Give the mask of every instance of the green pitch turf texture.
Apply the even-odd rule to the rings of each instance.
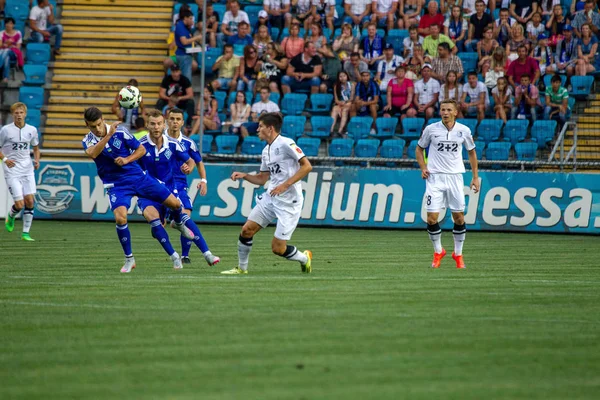
[[[440,270],[429,269],[432,250],[426,231],[341,230],[298,228],[291,243],[314,252],[313,275],[301,274],[299,265],[270,254],[271,228],[255,237],[248,276],[221,276],[219,271],[236,267],[238,226],[202,226],[212,250],[223,259],[217,268],[209,268],[194,247],[191,254],[193,263],[176,272],[144,223],[130,224],[137,267],[131,275],[119,274],[122,258],[113,223],[55,222],[34,221],[32,233],[36,243],[20,242],[20,221],[12,234],[0,232],[0,399],[597,399],[600,393],[600,271],[598,237],[520,234],[468,233],[465,254],[468,270],[456,270],[451,257],[452,235],[445,231],[442,240],[448,252]],[[179,237],[170,229],[172,242],[179,248]]]

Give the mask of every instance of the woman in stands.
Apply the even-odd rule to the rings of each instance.
[[[563,10],[562,5],[558,4],[553,7],[553,11],[546,25],[546,29],[550,31],[550,37],[549,44],[552,48],[556,48],[558,41],[563,38],[563,34],[564,28],[570,21],[563,15]]]
[[[458,79],[458,74],[454,71],[449,71],[446,75],[445,83],[441,86],[438,101],[438,106],[445,100],[449,99],[453,99],[458,102],[460,102],[462,95],[462,85],[459,84]],[[457,118],[463,118],[462,112],[459,108]]]
[[[484,77],[490,68],[491,62],[491,57],[494,51],[499,45],[497,41],[493,37],[493,28],[490,26],[486,26],[483,31],[483,39],[477,43],[478,60],[478,67]]]
[[[490,64],[490,68],[484,76],[486,86],[490,90],[496,86],[498,77],[504,77],[509,66],[509,62],[504,48],[499,45],[494,51],[491,58]]]
[[[462,8],[456,4],[452,9],[451,16],[444,23],[444,34],[449,37],[455,43],[458,48],[458,51],[461,52],[465,51],[464,47],[464,43],[466,36],[468,28],[468,21],[464,18]]]
[[[20,31],[14,29],[15,21],[13,18],[9,17],[5,21],[5,30],[0,32],[1,47],[0,54],[0,66],[2,66],[3,72],[3,83],[7,83],[10,73],[11,64],[15,64],[22,68],[24,64],[23,55],[21,51],[22,39],[22,35]]]
[[[247,103],[246,94],[242,91],[237,91],[235,101],[230,107],[230,113],[231,117],[230,128],[230,133],[235,134],[239,134],[243,137],[246,137],[240,129],[243,124],[248,122],[251,110],[251,106]]]
[[[400,17],[398,20],[398,29],[407,29],[411,26],[419,23],[422,9],[424,2],[423,0],[400,0],[398,8],[398,13]]]
[[[529,54],[531,51],[531,43],[524,35],[524,29],[521,24],[515,23],[511,29],[512,35],[511,39],[507,43],[506,47],[506,51],[508,59],[512,62],[518,58],[517,49],[520,45],[526,45]]]
[[[210,130],[213,131],[218,129],[221,123],[218,113],[218,103],[214,96],[214,90],[210,84],[207,84],[204,89],[203,95],[204,99],[204,113],[200,108],[200,101],[198,104],[197,115],[193,117],[194,123],[192,128],[191,135],[199,133],[201,118],[204,125],[204,131]]]
[[[349,113],[351,109],[354,96],[355,87],[354,83],[349,81],[349,77],[347,73],[343,71],[339,71],[336,82],[334,86],[334,106],[332,110],[331,116],[333,120],[333,123],[331,127],[331,135],[333,138],[334,132],[334,127],[339,116],[340,120],[338,131],[339,136],[343,137],[348,118]]]
[[[258,75],[259,80],[267,82],[272,93],[280,93],[281,81],[284,75],[288,65],[288,58],[284,55],[280,45],[274,42],[267,45],[266,52],[261,61],[258,62],[256,66],[256,70],[259,74]]]
[[[341,28],[341,35],[335,39],[332,46],[333,50],[338,56],[342,62],[348,61],[350,59],[350,55],[354,52],[358,52],[359,47],[359,43],[358,38],[354,37],[352,33],[352,27],[349,23],[344,23]]]
[[[242,92],[246,90],[254,93],[257,76],[256,67],[258,62],[257,49],[252,45],[246,45],[244,48],[244,54],[240,61],[238,74],[240,78],[237,85],[237,90]]]
[[[506,123],[507,121],[507,116],[510,112],[513,104],[513,99],[512,90],[506,78],[500,77],[497,81],[497,85],[492,91],[492,95],[494,99],[494,108],[496,115],[496,119],[500,119]]]
[[[314,23],[310,25],[310,36],[307,37],[307,41],[314,43],[317,50],[317,54],[322,58],[325,56],[329,56],[329,50],[327,45],[328,41],[326,37],[323,34],[323,29],[319,23]]]
[[[389,82],[387,88],[387,103],[383,109],[384,113],[384,117],[388,118],[398,114],[401,114],[401,120],[408,116],[409,117],[416,117],[417,111],[413,106],[414,86],[412,81],[406,77],[407,68],[404,66],[398,66],[395,71],[395,75],[396,77]]]
[[[265,55],[267,48],[268,44],[273,42],[269,34],[268,28],[266,25],[262,25],[258,28],[258,32],[254,36],[254,40],[253,45],[256,49],[258,53],[258,57],[261,58]]]
[[[287,58],[290,60],[297,55],[303,52],[304,46],[304,38],[299,37],[300,27],[298,23],[292,23],[289,29],[289,36],[283,39],[281,46]]]
[[[419,44],[414,44],[413,51],[413,56],[409,57],[404,64],[407,68],[406,77],[413,81],[413,82],[421,78],[421,68],[424,63],[424,54],[422,46]]]
[[[598,40],[592,32],[590,24],[586,23],[581,26],[581,37],[578,46],[578,58],[575,70],[576,75],[582,76],[595,71],[596,60],[598,48]]]

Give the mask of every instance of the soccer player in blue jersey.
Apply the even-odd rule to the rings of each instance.
[[[165,121],[161,112],[154,109],[147,112],[148,121],[147,126],[148,134],[139,141],[146,149],[146,155],[140,159],[140,163],[149,175],[164,183],[182,202],[186,213],[185,217],[189,219],[192,206],[186,191],[187,187],[187,180],[186,175],[192,172],[196,158],[190,157],[188,149],[182,146],[178,140],[170,137],[165,132]],[[190,219],[186,224],[194,234],[192,240],[182,235],[182,241],[191,241],[200,249],[209,265],[213,266],[220,262],[219,258],[211,253],[206,242],[197,226],[188,226],[193,224]],[[168,209],[158,203],[144,199],[140,199],[140,204],[145,214],[148,209],[153,210],[153,215],[160,215],[163,220]],[[185,251],[184,255],[189,255],[189,247]],[[181,123],[183,123],[183,114],[181,113]]]
[[[207,192],[207,186],[206,171],[200,154],[194,141],[185,136],[181,133],[181,129],[185,123],[184,118],[184,114],[181,109],[175,108],[168,111],[168,125],[166,132],[169,137],[177,140],[197,166],[200,177],[200,182],[198,185],[198,189],[201,196],[205,196]],[[182,203],[185,213],[190,216],[193,208],[191,200],[187,192],[189,188],[186,175],[179,169],[174,169],[175,183],[178,196]],[[193,242],[181,234],[181,241],[182,249],[181,256],[183,264],[191,263],[189,256],[189,252]]]
[[[177,229],[185,235],[191,236],[186,228],[188,218],[182,211],[181,202],[163,185],[154,178],[145,173],[136,161],[146,154],[146,150],[125,128],[119,127],[119,121],[110,125],[106,124],[101,111],[95,107],[90,107],[84,111],[84,120],[90,131],[82,141],[86,155],[95,161],[98,173],[107,191],[111,208],[115,217],[117,233],[125,255],[125,263],[121,270],[122,273],[129,273],[136,266],[131,244],[131,237],[127,222],[127,212],[133,196],[158,202],[170,209]],[[163,226],[159,224],[152,227],[153,236],[162,244],[163,240],[168,240],[168,235]]]

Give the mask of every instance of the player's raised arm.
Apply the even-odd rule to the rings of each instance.
[[[301,180],[306,176],[312,171],[312,166],[307,157],[302,157],[298,162],[300,166],[299,170],[291,177],[286,181],[272,190],[271,195],[276,196],[281,194],[285,192],[293,185],[297,182]]]
[[[109,140],[115,133],[120,122],[116,122],[111,125],[109,129],[99,142],[92,144],[85,141],[83,142],[84,144],[85,154],[89,157],[93,159],[97,158],[101,154]],[[101,134],[103,129],[105,129],[104,120],[101,118],[96,121],[90,122],[86,122],[88,126],[95,135],[98,136],[97,133]]]
[[[269,180],[270,176],[270,171],[261,171],[257,174],[251,174],[240,172],[234,172],[231,176],[231,180],[235,181],[239,179],[243,179],[247,181],[256,185],[262,186]]]

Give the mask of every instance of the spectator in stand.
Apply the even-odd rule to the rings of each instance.
[[[565,38],[558,42],[556,50],[556,65],[558,72],[562,74],[566,73],[569,78],[574,74],[578,59],[579,40],[573,35],[573,29],[571,25],[565,25],[563,33]]]
[[[578,12],[583,11],[585,6],[586,0],[571,0],[570,10],[570,14],[573,15]]]
[[[560,0],[538,0],[538,7],[537,11],[542,15],[544,20],[548,20],[552,15],[554,6],[562,4]]]
[[[478,69],[481,70],[482,75],[485,76],[490,67],[491,63],[491,58],[494,51],[499,45],[497,41],[493,39],[493,31],[492,27],[488,26],[484,30],[483,39],[477,43],[478,61]]]
[[[247,137],[248,131],[246,130],[241,130],[242,125],[248,122],[250,116],[251,108],[247,101],[245,93],[242,91],[237,91],[235,99],[235,102],[230,105],[230,113],[231,121],[226,124],[230,125],[229,132],[232,134],[239,134],[243,138]]]
[[[441,88],[439,82],[431,77],[432,68],[431,65],[426,63],[421,69],[422,79],[418,80],[414,85],[415,89],[415,93],[413,102],[417,110],[418,116],[424,116],[426,120],[427,120],[433,117],[436,111],[440,90]]]
[[[400,0],[398,13],[400,17],[398,21],[398,29],[404,29],[414,26],[418,26],[421,16],[423,0]]]
[[[561,79],[559,75],[554,75],[551,80],[551,85],[547,86],[545,94],[546,104],[544,111],[544,120],[550,120],[557,116],[561,124],[566,123],[566,115],[568,111],[568,105],[569,95],[567,89],[561,86]]]
[[[454,99],[459,105],[462,97],[462,85],[460,85],[457,78],[458,76],[455,71],[448,71],[445,78],[445,83],[441,85],[438,101],[438,108],[443,101],[449,99]],[[463,118],[462,111],[460,107],[458,107],[458,118]]]
[[[218,58],[212,68],[213,71],[217,71],[217,79],[212,81],[212,86],[215,91],[220,89],[228,91],[235,90],[237,86],[237,73],[240,63],[240,58],[234,56],[233,46],[229,44],[224,46],[223,55]]]
[[[265,55],[267,48],[268,44],[272,42],[267,26],[261,25],[258,30],[254,37],[253,46],[257,49],[258,53],[258,57],[261,58]]]
[[[236,35],[230,36],[227,39],[228,44],[234,45],[242,45],[246,46],[248,45],[252,45],[253,41],[253,37],[249,34],[250,28],[249,24],[242,20],[238,25],[238,30]]]
[[[294,0],[294,4],[292,6],[292,14],[293,18],[292,21],[300,24],[304,27],[305,32],[309,32],[310,26],[313,22],[313,18],[311,12],[312,0]]]
[[[280,29],[280,32],[284,27],[289,28],[292,19],[291,8],[291,4],[290,0],[264,0],[263,4],[264,10],[268,13],[270,22],[272,26]]]
[[[338,134],[341,138],[345,136],[345,130],[349,114],[352,108],[355,91],[355,84],[349,80],[348,74],[344,71],[340,71],[337,76],[336,82],[333,89],[334,99],[334,105],[331,114],[333,121],[330,131],[333,138],[334,134],[334,128],[339,117],[340,119],[338,130]]]
[[[322,73],[322,62],[320,58],[317,54],[316,47],[312,42],[305,43],[304,52],[299,54],[291,60],[287,68],[286,74],[282,80],[282,90],[285,95],[293,91],[296,92],[299,90],[310,90],[311,93],[318,93],[321,81],[320,77]]]
[[[462,96],[460,102],[461,111],[465,114],[476,114],[479,122],[485,118],[486,111],[489,106],[489,95],[486,87],[483,82],[478,81],[477,73],[474,70],[468,73],[467,83],[464,84],[462,91]],[[467,103],[467,95],[469,99]]]
[[[424,42],[424,38],[418,34],[418,25],[412,25],[409,29],[409,36],[403,39],[404,54],[404,58],[408,58],[413,56],[413,50],[414,46],[418,44],[418,45],[422,47]]]
[[[344,0],[344,8],[345,14],[344,23],[351,24],[354,28],[358,30],[359,34],[355,36],[360,36],[360,30],[364,27],[370,22],[370,18],[372,7],[372,0]]]
[[[323,34],[322,26],[318,23],[314,23],[310,25],[310,34],[305,41],[311,42],[316,46],[317,52],[321,57],[328,56],[329,49],[327,46],[328,40]]]
[[[173,25],[176,25],[178,21],[182,19],[182,14],[188,11],[192,12],[190,7],[189,4],[182,4],[180,8],[178,13],[174,13],[173,18]],[[194,23],[195,21],[195,15],[194,17]]]
[[[583,76],[596,70],[595,66],[597,57],[598,47],[598,40],[596,36],[592,34],[592,29],[590,25],[586,23],[581,26],[581,37],[578,42],[578,58],[575,70],[576,75]]]
[[[311,9],[310,8],[311,18],[311,22],[317,22],[322,24],[323,19],[324,20],[329,30],[333,33],[334,31],[334,23],[339,17],[335,8],[336,4],[336,0],[312,0]]]
[[[187,126],[191,126],[191,122],[195,112],[194,94],[191,82],[187,77],[183,76],[181,69],[178,65],[171,66],[171,74],[164,77],[161,83],[159,91],[159,98],[156,104],[156,108],[162,111],[168,104],[170,99],[174,103],[176,107],[186,111],[188,114]]]
[[[351,112],[351,116],[372,116],[373,122],[370,133],[372,135],[376,134],[376,121],[380,98],[380,91],[376,82],[371,79],[370,72],[366,71],[361,73],[361,80],[356,86],[355,95]]]
[[[412,81],[405,77],[406,71],[406,67],[402,66],[398,66],[395,71],[395,78],[390,81],[386,89],[387,95],[386,97],[387,103],[383,110],[384,112],[384,117],[388,118],[399,114],[402,121],[406,116],[411,118],[416,116],[417,112],[413,105],[414,89],[414,85]]]
[[[477,51],[477,42],[483,39],[484,28],[489,26],[493,27],[494,22],[492,16],[485,12],[486,7],[484,2],[482,0],[478,0],[475,4],[476,13],[472,15],[469,20],[469,26],[468,39],[465,43],[465,48],[473,51]]]
[[[539,66],[536,60],[529,56],[527,48],[525,45],[520,45],[517,50],[518,54],[518,58],[509,65],[507,72],[509,83],[516,88],[521,80],[521,75],[528,75],[529,80],[533,76],[533,84],[536,85],[540,76]]]
[[[13,18],[9,17],[5,21],[5,30],[0,32],[1,47],[0,54],[0,66],[2,67],[3,75],[2,83],[7,83],[10,73],[11,63],[23,68],[24,62],[23,53],[21,52],[22,40],[22,35],[20,31],[14,29],[15,21]]]
[[[568,19],[563,15],[563,11],[562,7],[559,3],[555,5],[548,21],[546,24],[546,29],[550,31],[550,39],[549,43],[552,48],[556,48],[558,41],[562,38],[565,26],[569,23]]]
[[[180,14],[180,18],[175,26],[174,37],[174,44],[176,49],[174,57],[167,58],[164,63],[165,71],[177,64],[185,77],[191,81],[193,70],[197,68],[197,64],[195,64],[192,54],[187,53],[187,49],[192,47],[193,44],[197,41],[203,40],[200,32],[195,35],[192,35],[191,31],[194,25],[194,17],[191,11],[182,11]]]
[[[257,73],[256,69],[258,61],[257,50],[251,44],[244,47],[244,56],[240,60],[238,72],[239,79],[237,85],[237,91],[250,91],[254,93],[255,86],[257,78]]]
[[[465,51],[464,44],[468,29],[468,24],[466,20],[463,16],[461,6],[453,6],[452,11],[450,18],[445,20],[444,25],[444,34],[452,40],[456,45],[459,53]]]
[[[444,84],[446,76],[449,71],[454,71],[458,76],[458,80],[462,80],[464,72],[462,62],[457,56],[451,53],[449,43],[439,43],[437,52],[438,56],[434,58],[431,64],[432,68],[431,76],[435,79]]]
[[[530,21],[533,15],[538,9],[538,2],[530,0],[512,0],[510,6],[509,11],[512,17],[516,19],[520,24],[525,25]]]
[[[517,22],[514,18],[510,17],[508,8],[502,8],[499,14],[499,18],[495,20],[493,35],[501,46],[505,47],[511,38],[512,32],[512,28]]]
[[[199,131],[201,121],[203,124],[203,131],[214,131],[219,129],[221,122],[218,113],[218,103],[214,96],[214,90],[211,85],[207,84],[203,90],[204,110],[201,110],[200,105],[198,103],[197,115],[193,117],[194,123],[191,131],[191,135],[197,134]]]
[[[206,41],[209,46],[213,48],[217,46],[217,37],[219,26],[219,15],[214,9],[213,3],[209,2],[208,1],[206,9],[207,11],[206,19],[207,17],[206,36]],[[200,32],[202,31],[202,25],[203,13],[202,6],[199,6],[199,10],[198,21],[196,25],[197,30]]]
[[[489,90],[493,89],[497,85],[497,80],[501,77],[505,77],[508,69],[509,64],[504,47],[498,46],[494,51],[491,57],[490,66],[489,70],[485,73],[485,83]]]
[[[418,44],[415,44],[413,50],[413,55],[406,60],[405,64],[407,68],[406,77],[414,82],[421,78],[421,70],[423,65],[425,64],[424,59],[424,54],[422,46]]]
[[[377,34],[377,28],[375,24],[369,23],[367,28],[368,34],[361,42],[359,50],[362,60],[366,62],[371,70],[376,70],[378,61],[384,58],[383,51],[386,43],[384,39]]]
[[[496,119],[501,119],[505,124],[507,121],[507,115],[510,115],[514,100],[512,94],[512,89],[505,77],[501,77],[497,79],[497,86],[492,89],[492,94],[494,101],[494,107]]]
[[[540,74],[542,77],[546,74],[553,74],[555,70],[554,56],[552,50],[548,45],[548,37],[543,33],[538,36],[537,41],[537,45],[534,49],[532,53],[534,59],[538,62],[540,70]]]
[[[327,46],[327,51],[323,52],[321,56],[323,64],[323,70],[321,78],[320,93],[327,93],[332,90],[334,86],[337,79],[338,74],[344,69],[338,57],[333,51],[330,46]]]
[[[424,39],[423,48],[425,52],[425,58],[429,57],[429,61],[438,56],[438,46],[443,43],[449,44],[448,45],[452,54],[456,54],[458,49],[450,38],[445,35],[441,34],[437,25],[432,25],[430,29],[431,34]]]
[[[349,59],[352,53],[358,52],[359,46],[359,40],[352,33],[352,27],[350,24],[344,23],[341,28],[341,36],[340,36],[334,40],[332,48],[342,62],[347,62]]]
[[[257,64],[259,82],[258,83],[259,87],[268,86],[271,92],[276,93],[280,93],[280,88],[282,79],[286,72],[288,65],[288,60],[285,56],[279,44],[272,42],[266,47],[266,53],[263,57]]]
[[[533,14],[531,21],[527,22],[526,30],[528,39],[533,43],[537,43],[537,37],[546,31],[545,25],[542,22],[542,17],[541,13],[537,12]]]
[[[371,10],[372,10],[371,21],[378,26],[386,27],[388,31],[394,28],[395,16],[397,10],[398,4],[398,0],[373,0]]]
[[[588,24],[590,26],[591,30],[594,35],[599,35],[600,18],[600,14],[594,10],[595,6],[594,0],[586,0],[584,10],[576,14],[575,15],[571,23],[575,30],[575,33],[578,38],[582,38],[582,28],[584,24]]]
[[[117,93],[111,107],[112,112],[116,115],[119,120],[129,129],[135,128],[135,122],[138,117],[142,117],[145,115],[144,110],[144,106],[143,99],[140,103],[138,107],[131,109],[127,109],[120,106],[119,101],[119,93]],[[128,86],[132,86],[139,87],[139,82],[135,79],[130,79],[127,83]]]
[[[475,4],[476,0],[463,0],[462,3],[462,8],[465,18],[468,19],[473,15],[476,13],[475,6]]]
[[[40,43],[50,39],[51,35],[55,35],[55,39],[54,54],[59,56],[63,32],[63,26],[55,23],[54,9],[52,4],[50,4],[48,0],[37,0],[37,5],[32,8],[29,15],[29,26],[31,30],[30,41]]]
[[[386,43],[384,50],[384,58],[379,62],[376,75],[375,77],[375,81],[380,82],[380,89],[382,92],[386,92],[389,81],[394,78],[396,69],[404,63],[404,59],[399,56],[394,54],[394,46],[390,43]]]
[[[518,58],[518,47],[522,45],[525,46],[528,54],[531,52],[531,43],[524,35],[524,31],[523,26],[519,24],[515,24],[512,29],[512,38],[508,42],[506,46],[506,51],[509,61],[513,61]]]
[[[428,3],[427,9],[427,13],[423,15],[420,19],[418,27],[418,32],[423,38],[432,34],[431,26],[436,25],[438,26],[438,33],[442,31],[444,22],[444,16],[439,12],[438,3],[433,0]]]
[[[259,117],[264,113],[271,113],[280,112],[279,106],[274,102],[270,100],[270,92],[268,87],[264,87],[259,90],[260,96],[259,101],[253,104],[251,108],[250,122],[244,123],[241,127],[241,136],[246,137],[251,134],[252,135],[257,134]]]
[[[529,74],[523,74],[520,78],[520,85],[517,86],[515,90],[515,98],[514,105],[511,111],[511,119],[526,119],[529,114],[531,117],[532,121],[536,122],[537,116],[537,108],[542,106],[539,99],[539,92],[537,88],[534,84],[531,84],[531,80]]]
[[[303,38],[299,37],[300,27],[299,23],[292,23],[289,29],[289,36],[283,39],[281,43],[282,48],[287,58],[291,60],[297,55],[301,54],[305,46],[305,42]]]
[[[139,140],[148,134],[148,132],[146,129],[146,122],[144,118],[143,117],[139,117],[135,119],[135,120],[133,129],[131,131],[134,137],[138,140]]]
[[[221,26],[221,33],[217,35],[217,39],[219,47],[221,47],[226,43],[228,43],[228,39],[229,37],[237,35],[238,27],[239,23],[243,21],[250,24],[248,16],[246,12],[240,10],[240,5],[238,0],[230,0],[229,5],[229,11],[225,12]]]
[[[264,26],[267,28],[269,36],[271,36],[271,28],[272,28],[271,24],[269,20],[269,17],[267,12],[261,9],[258,13],[258,18],[252,30],[252,34],[255,35],[257,34],[260,28],[260,27]]]
[[[361,80],[361,76],[362,72],[368,72],[369,70],[368,64],[360,59],[360,54],[357,52],[355,52],[350,55],[350,59],[344,63],[344,71],[348,76],[349,80],[354,83],[356,83]]]

